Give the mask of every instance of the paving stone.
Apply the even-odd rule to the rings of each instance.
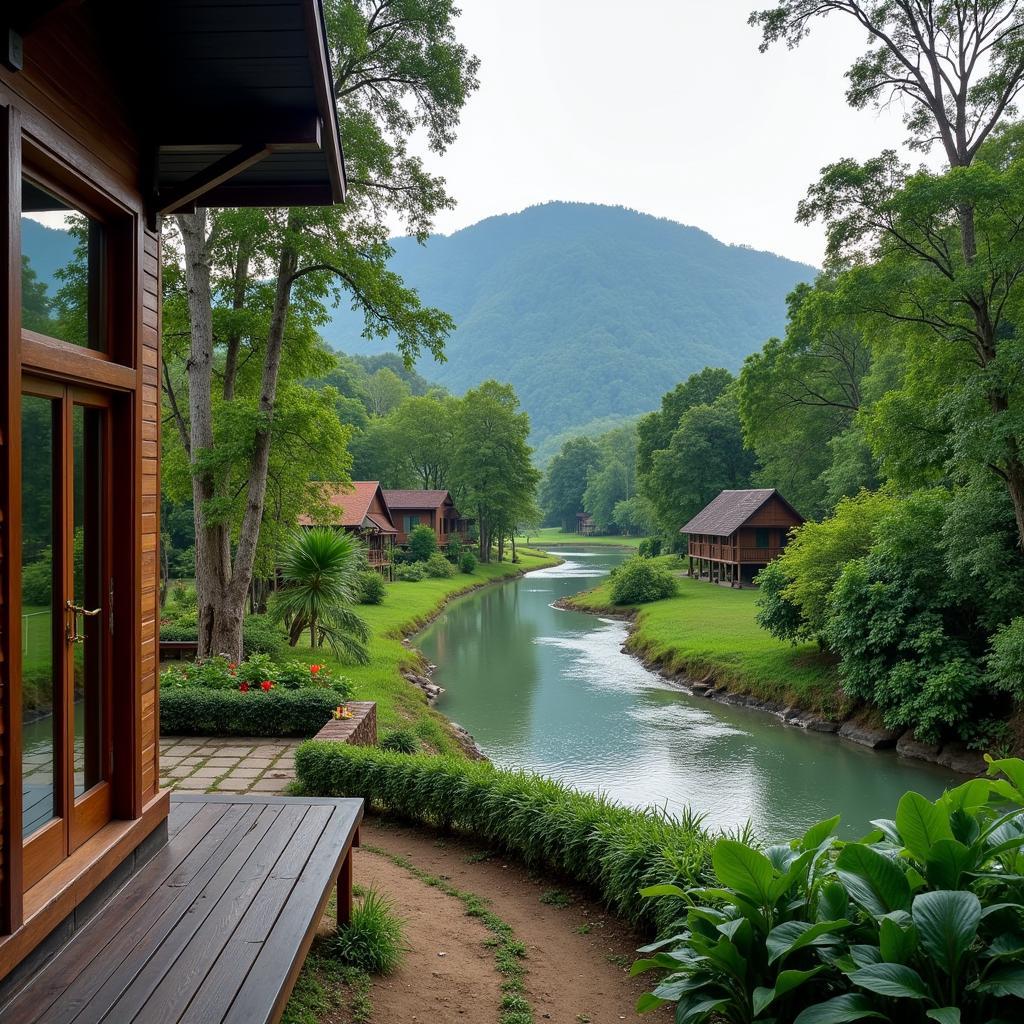
[[[262,769],[243,766],[232,769],[229,773],[228,777],[232,779],[246,779],[251,780],[257,778],[262,773]]]
[[[244,761],[241,766],[246,767],[265,769],[270,767],[273,763],[273,759],[268,757],[247,757]]]
[[[248,786],[241,782],[233,784],[221,782],[212,792],[225,793],[242,794],[248,792]]]
[[[286,779],[291,780],[296,777],[295,771],[286,769],[284,770],[280,770],[275,767],[271,769],[266,773],[265,778]]]
[[[220,756],[213,756],[206,760],[206,767],[213,767],[228,768],[233,767],[237,764],[239,759],[230,757]]]
[[[195,755],[182,758],[179,763],[182,765],[196,766],[202,763],[205,759]]]
[[[203,767],[196,770],[191,777],[198,779],[205,779],[209,785],[209,781],[220,777],[225,774],[224,769],[216,767]]]
[[[194,770],[193,766],[178,766],[169,770],[166,774],[170,777],[180,779],[189,776]]]
[[[204,791],[210,786],[210,780],[198,779],[191,778],[182,780],[175,786],[175,790],[186,791]]]
[[[251,788],[253,792],[282,792],[287,789],[290,780],[286,779],[278,779],[265,778],[255,781]]]

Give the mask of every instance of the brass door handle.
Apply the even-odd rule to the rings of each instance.
[[[98,608],[91,610],[75,604],[69,599],[66,600],[66,609],[72,613],[72,623],[65,626],[65,630],[66,642],[82,644],[86,637],[78,632],[78,615],[89,617],[93,617],[97,616],[101,613],[102,609]]]

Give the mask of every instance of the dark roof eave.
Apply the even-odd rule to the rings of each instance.
[[[337,106],[330,66],[326,24],[322,0],[305,0],[304,8],[317,101],[323,123],[324,133],[323,146],[328,165],[334,203],[340,203],[345,200],[347,185],[344,155],[341,144],[337,112]]]

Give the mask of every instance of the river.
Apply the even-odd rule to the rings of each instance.
[[[591,587],[625,556],[620,550],[558,550],[565,563],[501,585],[485,588],[451,605],[415,641],[435,669],[434,680],[446,689],[437,709],[467,729],[497,766],[530,769],[635,806],[660,806],[677,813],[688,804],[712,827],[735,828],[749,821],[761,840],[795,837],[817,820],[842,813],[841,833],[849,838],[867,832],[871,818],[891,817],[900,794],[912,788],[932,799],[960,778],[942,769],[783,724],[772,715],[688,695],[620,650],[627,636],[624,622],[553,608],[553,601]]]

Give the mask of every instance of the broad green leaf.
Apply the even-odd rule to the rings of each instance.
[[[813,925],[798,921],[786,922],[775,927],[766,937],[765,944],[769,957],[769,963],[773,963],[799,949],[812,945],[820,945],[823,937],[842,930],[850,925],[846,920],[820,922]]]
[[[702,999],[696,996],[687,996],[677,1004],[675,1018],[676,1024],[695,1024],[706,1019],[709,1014],[728,1004],[729,1000],[721,997],[708,997]]]
[[[949,812],[940,804],[934,804],[918,793],[911,791],[904,794],[898,804],[895,820],[898,831],[907,849],[921,860],[927,859],[935,843],[942,839],[953,839],[949,818]]]
[[[816,916],[817,920],[836,920],[848,917],[849,903],[846,891],[840,882],[833,880],[824,885],[819,894]]]
[[[927,879],[934,889],[959,889],[962,874],[973,865],[974,859],[971,850],[953,838],[937,840],[933,845],[925,861]]]
[[[801,850],[815,850],[829,837],[833,834],[841,819],[840,814],[813,825],[804,835],[800,842]]]
[[[691,974],[676,974],[665,979],[650,993],[660,1000],[669,1001],[677,1001],[686,994],[699,991],[710,986],[713,987],[717,985],[717,979],[714,975],[704,972],[698,972]]]
[[[943,1007],[926,1011],[926,1018],[936,1021],[940,1024],[961,1024],[961,1010],[957,1007]]]
[[[868,998],[860,994],[852,993],[839,996],[825,1002],[807,1008],[798,1015],[793,1024],[844,1024],[865,1019],[890,1020],[875,1009]]]
[[[851,844],[843,848],[836,861],[836,869],[850,896],[865,909],[876,916],[900,909],[909,909],[910,887],[901,867],[888,858],[866,846]]]
[[[887,963],[906,963],[916,949],[918,942],[916,930],[912,925],[908,928],[903,928],[895,921],[889,918],[882,918],[880,926],[880,947],[882,958]]]
[[[1005,775],[1020,795],[1024,795],[1024,760],[1017,758],[1011,758],[995,760],[986,754],[985,759],[988,763],[988,776],[995,776],[1001,773]]]
[[[809,850],[801,854],[792,861],[784,874],[774,880],[769,890],[769,902],[774,904],[796,884],[798,880],[806,875],[809,866],[815,855],[815,851]]]
[[[901,847],[904,845],[895,821],[891,819],[874,819],[870,822],[881,832],[885,839]],[[860,842],[866,843],[866,839]]]
[[[879,963],[862,968],[849,976],[851,981],[858,986],[880,995],[892,998],[902,998],[923,999],[928,998],[928,987],[917,971],[904,965],[895,963]]]
[[[997,996],[1011,996],[1024,999],[1024,967],[1018,966],[1006,965],[992,972],[985,981],[978,985],[978,990]]]
[[[720,882],[762,905],[768,904],[772,883],[776,876],[775,868],[765,855],[738,841],[721,838],[715,845],[712,855],[713,868]]]
[[[1004,933],[996,937],[985,952],[993,958],[1000,958],[1010,956],[1019,956],[1024,954],[1024,935],[1017,933]]]
[[[661,953],[653,957],[638,959],[632,964],[630,971],[631,976],[635,976],[655,968],[667,970],[679,970],[685,963],[677,958],[665,953]]]
[[[985,779],[972,779],[946,792],[941,799],[952,812],[954,809],[973,810],[985,805],[988,801],[991,791],[991,783]]]
[[[635,1011],[638,1013],[645,1013],[660,1007],[666,1005],[667,1000],[658,999],[650,993],[645,993],[639,997],[635,1005]]]
[[[849,948],[849,954],[855,965],[859,968],[883,962],[880,947],[867,944],[852,944]]]
[[[784,996],[824,970],[826,966],[822,965],[807,971],[792,970],[784,971],[779,974],[774,988],[759,987],[754,990],[752,997],[752,1004],[756,1018],[776,999]]]
[[[683,898],[687,898],[687,892],[678,886],[671,884],[660,884],[640,889],[639,894],[645,897],[672,896]]]
[[[911,915],[918,932],[921,945],[945,973],[952,976],[956,973],[961,958],[975,938],[982,916],[982,908],[979,899],[973,893],[964,891],[939,891],[920,894],[914,898]]]

